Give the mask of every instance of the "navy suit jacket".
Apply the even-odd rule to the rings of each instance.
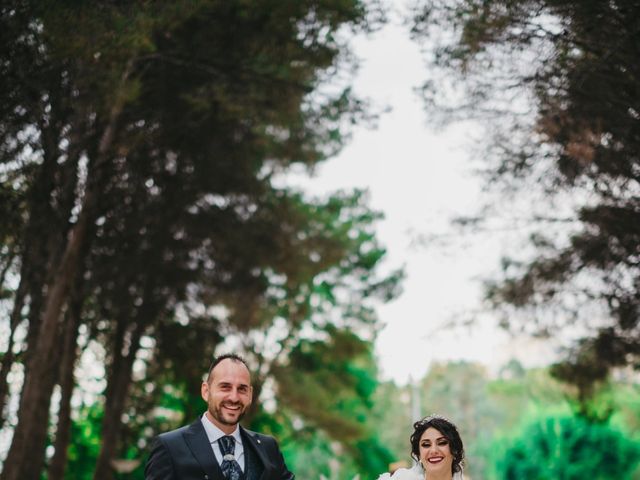
[[[204,428],[199,417],[193,424],[160,435],[154,439],[151,452],[145,467],[145,480],[225,480],[219,466]],[[272,437],[247,430],[239,426],[245,449],[251,448],[264,468],[262,474],[258,480],[295,480],[295,475],[288,470],[276,440]]]

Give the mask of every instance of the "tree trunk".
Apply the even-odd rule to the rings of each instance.
[[[62,359],[59,372],[61,392],[61,398],[54,446],[55,451],[48,470],[48,480],[63,480],[67,461],[67,452],[71,434],[71,401],[75,383],[74,371],[78,353],[77,340],[83,302],[79,282],[75,283],[73,304],[69,311],[69,319],[65,327]]]
[[[37,376],[34,369],[31,374],[26,377],[25,384],[30,380],[32,384],[37,383],[41,392],[49,392],[47,396],[21,395],[19,412],[30,412],[30,415],[24,414],[20,416],[18,426],[23,425],[23,429],[21,432],[16,428],[9,453],[4,463],[3,478],[26,479],[38,480],[44,463],[44,450],[46,443],[51,393],[55,384],[60,356],[60,350],[53,349],[45,361],[40,362]],[[30,437],[26,438],[24,428],[35,422],[40,421],[39,428],[32,428]],[[31,445],[42,444],[42,451],[35,454],[30,449]],[[58,337],[58,332],[54,332],[51,336]],[[14,476],[10,476],[13,471],[18,473]]]
[[[55,187],[53,180],[58,151],[56,143],[48,142],[43,148],[43,162],[29,193],[29,218],[24,231],[22,242],[20,281],[15,294],[13,308],[10,319],[10,333],[7,351],[3,357],[0,373],[0,428],[4,422],[3,412],[8,396],[7,376],[11,369],[15,356],[13,352],[15,332],[22,320],[22,311],[29,298],[29,324],[26,345],[33,345],[38,334],[43,294],[42,287],[46,280],[46,272],[50,267],[54,258],[53,246],[54,242],[51,237],[57,238],[61,227],[53,222],[55,216],[51,206],[51,197]],[[28,369],[25,364],[24,379],[28,374]],[[22,361],[27,362],[26,358]]]
[[[84,245],[88,219],[86,214],[81,216],[73,230],[59,269],[48,289],[45,307],[35,348],[27,363],[28,371],[23,385],[19,411],[19,419],[6,460],[2,476],[2,480],[38,480],[43,466],[51,396],[58,370],[51,364],[60,344],[61,314],[67,301],[69,288],[79,268],[80,252]]]
[[[109,375],[105,403],[105,408],[102,426],[102,442],[94,473],[93,480],[111,480],[113,476],[111,464],[117,452],[117,443],[121,429],[121,418],[125,408],[128,393],[132,378],[132,369],[140,344],[140,339],[144,331],[143,321],[136,323],[128,341],[124,338],[127,334],[126,329],[122,329],[122,335],[116,339],[116,347],[112,367]],[[126,342],[127,346],[126,353],[124,346]]]
[[[24,283],[20,282],[14,301],[14,307],[10,319],[10,330],[7,350],[3,356],[0,368],[0,430],[3,426],[5,421],[4,414],[4,410],[9,392],[9,386],[7,381],[8,375],[13,365],[14,357],[13,351],[14,347],[15,332],[20,322],[22,309],[25,301]]]
[[[89,241],[87,233],[93,223],[105,168],[108,161],[108,154],[114,139],[117,120],[124,106],[124,98],[120,98],[111,111],[108,124],[100,141],[96,160],[93,164],[90,171],[81,210],[77,222],[70,231],[64,252],[54,275],[48,284],[45,305],[40,324],[37,341],[27,363],[28,372],[23,385],[17,424],[8,454],[5,460],[0,480],[39,480],[44,461],[50,404],[57,371],[51,367],[51,360],[55,355],[56,347],[60,342],[60,325],[63,312],[68,300],[70,288],[81,268],[82,252],[87,250]],[[122,76],[123,83],[128,78],[130,65]]]

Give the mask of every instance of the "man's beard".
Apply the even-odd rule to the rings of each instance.
[[[210,410],[211,415],[222,424],[232,426],[238,424],[241,419],[243,418],[246,412],[247,408],[240,404],[227,404],[225,405],[234,406],[239,405],[242,410],[240,412],[235,420],[226,420],[223,414],[222,407],[223,409],[223,404],[220,404],[218,407],[213,409],[212,411]]]

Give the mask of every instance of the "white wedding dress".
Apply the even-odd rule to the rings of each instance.
[[[393,475],[389,473],[385,473],[379,476],[377,480],[425,480],[424,471],[420,465],[416,463],[416,465],[409,469],[401,468],[395,471]],[[452,480],[463,480],[464,478],[462,472],[458,472],[453,475]]]

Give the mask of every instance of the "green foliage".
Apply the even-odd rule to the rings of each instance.
[[[374,395],[378,384],[370,343],[361,339],[348,330],[340,330],[328,325],[326,330],[327,340],[302,340],[291,352],[285,364],[277,366],[273,371],[278,387],[278,413],[273,415],[280,420],[274,423],[263,416],[260,423],[274,429],[299,476],[311,478],[323,473],[329,478],[351,478],[357,473],[366,478],[373,477],[385,470],[392,457],[390,452],[380,440],[380,432],[372,411]]]
[[[376,431],[375,435],[371,435],[367,438],[356,442],[353,455],[354,462],[356,466],[354,474],[358,473],[362,476],[366,475],[372,478],[388,469],[389,464],[393,462],[394,456],[387,445],[379,437],[379,433]],[[350,476],[341,476],[337,478],[352,478],[356,475],[350,474]]]
[[[636,382],[625,381],[624,383],[613,383],[610,387],[610,396],[614,399],[613,406],[614,404],[613,413],[610,420],[611,424],[627,430],[631,432],[640,432],[640,385]]]
[[[93,471],[100,450],[101,432],[101,424],[104,412],[102,405],[98,402],[90,406],[84,406],[78,410],[77,417],[72,424],[72,436],[73,440],[69,447],[68,460],[68,467],[65,474],[65,479],[72,480],[91,480],[93,476]]]
[[[496,478],[511,480],[524,478],[534,480],[560,479],[573,480],[588,478],[596,480],[615,479],[630,479],[633,472],[640,461],[640,447],[622,432],[604,424],[592,423],[579,417],[567,416],[542,418],[524,427],[521,434],[510,442],[496,464]]]
[[[332,467],[331,462],[335,462],[336,456],[342,460],[345,459],[345,455],[338,455],[332,448],[332,443],[323,432],[317,431],[298,432],[292,441],[281,443],[282,448],[287,464],[295,473],[297,477],[304,478],[319,478],[321,474],[328,478],[332,478]],[[347,463],[352,463],[347,460]]]
[[[535,479],[574,478],[542,474],[538,477],[525,475],[506,477],[504,473],[507,464],[517,453],[527,452],[534,440],[529,440],[524,430],[548,421],[568,422],[567,430],[572,430],[574,423],[587,433],[588,448],[578,454],[589,458],[588,449],[596,448],[596,456],[609,454],[609,445],[592,439],[603,431],[610,432],[615,446],[620,446],[620,458],[624,460],[623,454],[636,455],[634,448],[628,447],[638,440],[636,435],[640,408],[640,388],[632,377],[609,383],[607,391],[592,399],[591,409],[608,411],[610,416],[607,421],[592,421],[581,416],[571,395],[571,388],[552,377],[547,369],[525,369],[515,360],[502,369],[497,377],[489,374],[484,367],[472,363],[456,362],[434,364],[424,378],[412,385],[401,387],[386,382],[377,389],[371,418],[376,424],[385,427],[378,431],[379,440],[391,450],[395,461],[410,461],[409,437],[412,431],[412,401],[419,398],[420,414],[439,413],[449,417],[458,427],[464,443],[466,456],[465,472],[472,478],[530,478]],[[532,461],[519,464],[537,465]],[[630,474],[633,468],[629,467],[625,473]],[[547,442],[556,441],[551,437]]]
[[[68,464],[65,473],[65,479],[72,480],[89,480],[93,479],[96,461],[99,455],[101,443],[101,430],[104,413],[104,407],[99,401],[89,406],[82,406],[77,412],[72,424],[72,441],[69,447]],[[140,464],[134,471],[128,474],[127,479],[132,480],[144,480],[144,460],[146,459],[147,451],[134,443],[126,445],[128,446],[118,458],[139,460]],[[115,479],[122,478],[116,474]]]
[[[361,435],[363,425],[366,419],[366,405],[367,397],[357,391],[363,380],[346,363],[353,357],[349,350],[359,350],[359,354],[365,353],[367,345],[351,333],[335,331],[328,341],[303,341],[290,353],[287,365],[276,368],[274,374],[278,381],[279,388],[278,393],[283,405],[300,415],[313,425],[321,425],[326,429],[330,436],[348,441],[352,441]]]

